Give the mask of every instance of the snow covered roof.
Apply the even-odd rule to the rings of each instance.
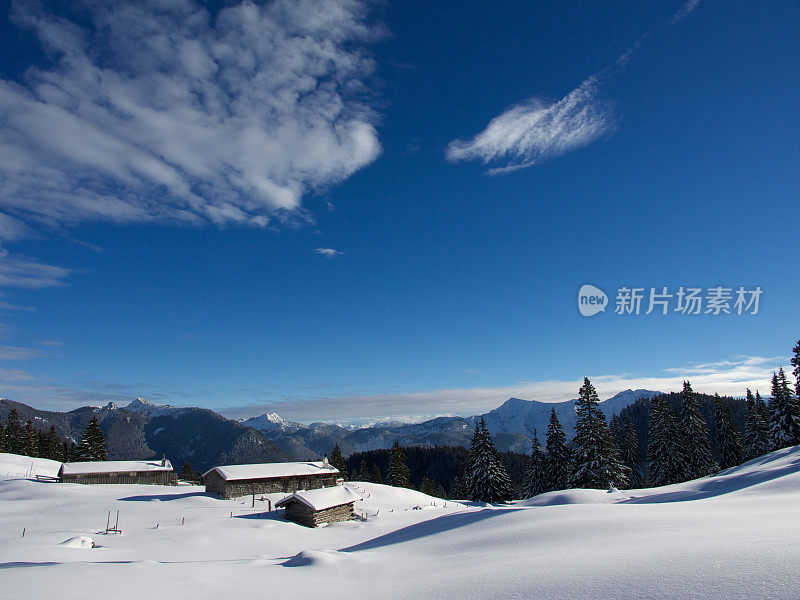
[[[313,510],[319,511],[354,502],[363,498],[344,486],[333,486],[333,487],[299,491],[281,500],[274,505],[278,507],[286,506],[290,502],[294,500],[301,502]]]
[[[64,463],[61,468],[60,475],[94,474],[124,472],[173,471],[171,463],[167,460],[163,467],[160,459],[149,461],[102,461],[76,462]]]
[[[272,478],[293,476],[312,475],[325,473],[334,475],[340,472],[336,468],[319,460],[319,462],[294,462],[229,465],[215,467],[204,473],[203,478],[215,470],[225,481],[238,480]]]

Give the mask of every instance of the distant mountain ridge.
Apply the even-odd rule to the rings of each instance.
[[[305,460],[320,449],[330,448],[337,442],[345,456],[353,452],[389,448],[396,440],[402,445],[419,445],[426,446],[443,445],[468,446],[476,423],[483,417],[499,450],[526,453],[531,451],[531,440],[535,432],[542,443],[553,407],[569,439],[573,436],[575,423],[575,400],[553,403],[511,398],[500,406],[486,413],[469,417],[439,417],[418,423],[395,425],[378,424],[352,431],[336,425],[314,424],[307,426],[292,422],[290,427],[277,427],[276,422],[290,423],[274,413],[244,420],[243,424],[256,428],[280,448]],[[599,404],[607,419],[641,398],[651,398],[661,392],[641,389],[633,390],[628,389]]]
[[[109,460],[129,460],[167,457],[178,470],[185,461],[189,461],[196,470],[202,470],[221,464],[286,461],[293,460],[293,455],[281,450],[255,429],[225,418],[210,409],[160,406],[138,398],[123,409],[112,403],[104,407],[84,407],[67,412],[42,411],[21,403],[3,399],[0,403],[0,419],[5,420],[11,409],[16,409],[22,422],[30,419],[37,429],[48,430],[52,424],[60,437],[79,441],[90,419],[97,415],[106,439]]]
[[[0,400],[0,420],[4,421],[12,408],[16,409],[23,422],[30,419],[38,429],[47,430],[52,424],[60,436],[78,441],[92,416],[97,416],[106,437],[109,460],[146,459],[165,455],[177,469],[188,460],[195,470],[204,470],[216,465],[244,463],[318,459],[338,444],[345,457],[355,452],[390,448],[396,441],[405,446],[469,446],[475,425],[483,416],[499,451],[529,453],[534,431],[543,443],[551,409],[555,411],[569,439],[573,436],[575,421],[575,400],[553,403],[511,398],[498,407],[484,414],[467,417],[440,417],[417,423],[382,423],[356,429],[328,423],[302,424],[286,420],[274,412],[241,421],[229,420],[209,409],[180,407],[154,404],[138,397],[123,408],[111,403],[103,407],[84,407],[67,412],[42,411],[11,400]],[[645,390],[626,390],[601,403],[601,408],[608,419],[641,398],[649,398],[661,392]]]

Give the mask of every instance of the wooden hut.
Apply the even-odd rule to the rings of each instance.
[[[330,465],[326,460],[316,462],[269,463],[240,465],[229,465],[215,467],[204,473],[203,478],[207,493],[215,493],[226,499],[253,494],[286,493],[304,489],[312,489],[335,486],[337,482],[338,470]]]
[[[59,481],[67,483],[96,484],[142,484],[175,485],[178,481],[169,460],[163,459],[151,461],[100,461],[63,463],[59,471]]]
[[[328,488],[298,491],[276,503],[276,508],[285,507],[284,518],[308,527],[316,527],[322,524],[351,520],[355,518],[354,507],[354,501],[363,499],[345,486],[336,486]]]

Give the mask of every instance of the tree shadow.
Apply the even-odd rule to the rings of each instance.
[[[26,562],[19,561],[15,562],[10,562],[0,563],[0,569],[18,568],[39,567],[60,565],[65,563],[55,562]]]
[[[186,492],[188,493],[166,494],[149,494],[124,497],[117,500],[121,501],[142,502],[157,501],[170,501],[184,499],[194,497],[215,497],[210,494],[205,492]]]
[[[706,499],[738,491],[775,480],[788,475],[797,473],[800,466],[800,459],[795,459],[791,464],[778,468],[763,471],[739,473],[735,472],[729,475],[721,474],[716,477],[698,481],[694,484],[694,489],[674,491],[666,491],[621,501],[620,504],[626,504],[667,503]],[[745,464],[762,464],[770,462],[776,458],[771,456],[769,460],[761,460],[757,459]],[[741,467],[733,467],[738,470]]]
[[[487,508],[477,511],[468,511],[444,515],[419,523],[413,524],[397,530],[363,542],[339,550],[342,552],[355,552],[373,549],[405,542],[437,534],[443,532],[467,526],[510,511],[529,510],[525,508],[519,508],[510,507],[506,508]]]

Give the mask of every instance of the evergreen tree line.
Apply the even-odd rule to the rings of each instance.
[[[585,378],[575,405],[576,416],[575,435],[571,442],[567,443],[565,433],[553,407],[551,411],[543,449],[535,434],[525,480],[524,496],[533,496],[550,491],[571,488],[588,488],[605,489],[611,486],[618,488],[627,487],[637,480],[630,465],[637,460],[637,454],[630,449],[637,444],[622,443],[636,434],[627,427],[621,440],[614,435],[599,405],[599,397],[589,379]]]
[[[740,464],[774,450],[800,444],[800,399],[790,386],[782,368],[773,374],[771,389],[772,397],[768,405],[757,390],[755,394],[747,388],[745,401],[693,393],[690,382],[685,382],[683,393],[657,396],[650,400],[641,400],[621,412],[619,418],[612,419],[611,428],[622,449],[628,448],[633,460],[626,461],[637,479],[636,487],[666,485],[708,475]],[[796,345],[794,363],[800,364],[799,349]],[[795,378],[800,377],[800,369],[796,368]]]
[[[399,471],[400,483],[404,483],[402,470],[389,471],[393,456],[395,465],[399,463],[400,450],[409,473],[408,484],[401,486],[427,493],[436,497],[448,499],[467,499],[466,474],[470,456],[468,449],[460,446],[412,446],[400,447],[399,442],[391,449],[381,449],[353,453],[345,460],[345,470],[338,466],[340,472],[347,474],[345,478],[351,481],[364,481],[378,483],[394,484],[394,472]],[[510,452],[499,452],[498,457],[511,479],[515,497],[521,497],[524,489],[524,476],[528,458],[525,454]],[[334,452],[329,457],[329,461],[336,466],[332,459]]]
[[[0,423],[0,452],[48,459],[62,462],[91,461],[106,460],[106,451],[105,440],[97,417],[92,417],[79,444],[71,440],[61,438],[57,433],[54,426],[50,426],[49,431],[37,430],[30,419],[22,425],[17,409],[11,409],[7,416],[5,423]]]
[[[794,346],[791,361],[795,383],[793,392],[782,367],[772,376],[771,399],[768,406],[757,390],[755,395],[747,388],[745,402],[715,396],[710,403],[694,392],[689,381],[685,381],[681,394],[659,395],[649,400],[641,400],[613,418],[607,428],[595,392],[588,379],[584,380],[576,406],[577,419],[575,436],[570,445],[564,444],[564,435],[553,410],[547,434],[547,448],[543,450],[537,440],[533,440],[533,448],[526,480],[528,495],[569,487],[603,488],[607,486],[626,487],[660,486],[698,478],[735,466],[771,451],[800,444],[800,340]],[[637,412],[645,423],[637,429],[630,417]],[[639,435],[643,428],[647,434],[645,440]]]
[[[694,393],[690,381],[685,381],[681,394],[663,394],[639,401],[608,422],[599,407],[599,398],[589,379],[585,377],[575,408],[577,416],[574,439],[569,443],[553,408],[551,412],[543,448],[534,433],[531,454],[521,475],[517,474],[516,485],[508,467],[509,460],[498,453],[483,419],[476,425],[466,462],[462,448],[402,448],[396,441],[392,450],[353,454],[346,462],[342,457],[339,470],[352,479],[416,488],[437,496],[488,502],[506,502],[516,497],[537,495],[548,491],[572,488],[631,488],[671,484],[709,475],[778,449],[800,444],[800,344],[798,340],[791,361],[795,383],[794,392],[782,367],[773,376],[769,406],[757,390],[755,396],[748,388],[745,401]],[[408,456],[412,452],[418,457],[427,451],[427,462],[422,469],[408,469]]]

